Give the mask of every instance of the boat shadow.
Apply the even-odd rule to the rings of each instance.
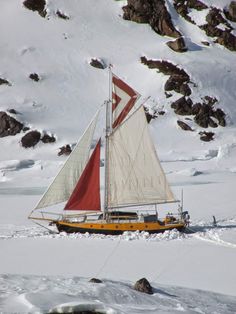
[[[191,234],[199,232],[205,232],[216,229],[234,229],[236,228],[236,224],[232,225],[223,225],[217,224],[215,225],[211,224],[213,225],[208,224],[210,225],[198,226],[191,226],[186,227],[184,231],[183,232],[187,234]]]

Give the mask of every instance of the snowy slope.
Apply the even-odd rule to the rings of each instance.
[[[8,80],[13,86],[0,85],[0,112],[12,108],[21,113],[14,116],[29,127],[55,135],[57,141],[52,144],[39,144],[32,149],[24,149],[19,143],[23,133],[10,137],[0,138],[0,241],[1,257],[0,262],[1,284],[0,311],[16,312],[16,307],[22,305],[21,312],[48,310],[59,304],[78,301],[78,295],[69,288],[73,276],[89,278],[96,275],[111,280],[130,282],[114,287],[112,282],[106,282],[102,289],[118,289],[117,294],[128,295],[127,300],[114,301],[114,291],[109,292],[106,301],[104,293],[97,288],[88,297],[87,292],[91,287],[82,279],[83,302],[99,300],[108,308],[107,313],[141,313],[148,307],[149,313],[176,313],[182,311],[189,313],[231,313],[235,310],[236,282],[236,236],[235,188],[236,178],[236,109],[235,105],[236,67],[236,54],[217,44],[198,27],[205,19],[207,11],[190,13],[198,25],[191,24],[175,13],[172,0],[167,1],[174,24],[185,36],[189,51],[180,54],[170,50],[165,43],[171,39],[154,33],[148,25],[122,20],[122,7],[127,1],[99,0],[47,0],[48,18],[43,18],[37,13],[23,7],[22,1],[13,1],[2,0],[0,13],[0,77]],[[166,114],[152,121],[150,127],[158,153],[171,186],[179,198],[184,187],[184,205],[190,212],[192,219],[192,227],[197,233],[185,236],[175,232],[157,236],[139,235],[125,235],[120,237],[52,235],[27,220],[27,216],[66,158],[57,156],[59,146],[75,143],[96,111],[108,97],[108,70],[95,69],[89,64],[90,58],[100,58],[113,65],[113,72],[142,94],[142,100],[150,96],[148,106],[166,110]],[[206,130],[215,132],[215,139],[207,143],[200,141],[198,132],[204,130],[195,124],[193,132],[185,132],[175,124],[179,118],[170,107],[171,103],[182,96],[176,93],[170,98],[165,98],[164,85],[168,77],[143,65],[140,61],[141,55],[150,59],[167,60],[184,69],[191,77],[192,101],[197,102],[206,95],[215,97],[220,101],[216,106],[224,110],[228,126]],[[127,288],[129,283],[145,276],[158,288],[161,282],[161,290],[178,298],[157,293],[151,298],[144,296],[140,304],[136,304],[138,296]],[[225,8],[231,1],[223,0],[214,1],[205,0],[205,4]],[[208,301],[204,298],[204,293],[186,288],[206,290],[233,296],[215,295],[208,291]],[[40,75],[41,80],[37,83],[29,79],[29,74],[35,72]],[[58,9],[70,16],[69,20],[60,19],[55,13]],[[212,229],[212,214],[216,216],[220,228]],[[63,277],[63,287],[57,285],[56,275]],[[44,290],[51,290],[51,295],[45,299]],[[46,307],[40,302],[34,301],[39,297],[45,300]],[[203,45],[201,41],[209,41],[210,47]],[[113,308],[112,302],[119,304]],[[124,311],[123,303],[128,307]],[[173,286],[187,287],[181,289]]]

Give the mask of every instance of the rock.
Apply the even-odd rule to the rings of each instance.
[[[94,283],[101,283],[103,282],[99,279],[95,278],[91,278],[89,281],[89,282]]]
[[[59,10],[57,10],[56,13],[57,16],[62,19],[67,20],[69,19],[69,16],[68,16],[64,13]]]
[[[65,155],[69,155],[72,151],[71,146],[68,144],[62,147],[60,147],[60,151],[58,152],[58,156]]]
[[[90,64],[92,66],[96,68],[103,69],[105,69],[107,67],[104,61],[100,59],[91,59]]]
[[[15,110],[16,109],[10,108],[12,109],[8,109],[7,111],[12,114],[16,114],[15,115],[20,113]]]
[[[33,147],[39,142],[41,137],[41,133],[35,130],[33,131],[31,131],[24,135],[21,140],[21,143],[24,148],[28,148]]]
[[[144,107],[146,118],[148,123],[150,123],[152,119],[156,119],[157,117],[157,113],[156,112],[152,113],[150,113],[149,109],[145,107]]]
[[[225,10],[224,12],[227,18],[232,21],[235,22],[236,22],[236,1],[231,1],[230,5],[229,6],[228,10]]]
[[[203,131],[204,132],[199,132],[200,136],[200,140],[207,142],[211,141],[212,139],[213,141],[214,134],[213,132],[209,132]]]
[[[181,97],[181,98],[171,104],[171,108],[173,108],[176,114],[183,115],[191,115],[192,113],[192,100],[189,98]]]
[[[23,128],[23,124],[7,114],[7,113],[2,111],[1,113],[0,111],[0,137],[3,137],[11,135],[15,135],[18,133],[20,133]]]
[[[151,59],[149,60],[144,56],[140,58],[141,62],[142,63],[146,65],[151,69],[157,69],[162,73],[166,75],[179,75],[183,77],[187,81],[191,80],[190,79],[189,75],[184,70],[180,68],[168,61],[162,60],[153,60]]]
[[[139,280],[135,283],[134,288],[134,290],[138,290],[137,291],[149,294],[153,294],[153,289],[152,287],[146,278],[143,278]]]
[[[201,41],[202,44],[206,46],[210,46],[210,43],[206,41]]]
[[[188,49],[187,48],[183,37],[181,37],[177,38],[177,39],[173,41],[169,41],[166,43],[169,47],[170,48],[176,52],[186,52]]]
[[[56,141],[56,138],[53,136],[47,135],[49,134],[44,134],[42,138],[41,139],[42,142],[45,143],[52,143]]]
[[[180,0],[174,0],[174,6],[177,12],[188,21],[194,24],[196,24],[195,23],[188,14],[189,14],[190,10],[188,9],[194,9],[199,11],[207,8],[207,5],[206,5],[202,2],[198,0],[184,0],[186,1]]]
[[[23,3],[24,6],[28,9],[33,11],[37,11],[41,17],[46,17],[47,14],[46,9],[46,1],[44,0],[25,0]]]
[[[236,36],[227,31],[222,31],[221,35],[217,38],[215,42],[220,44],[224,46],[228,49],[232,51],[236,51]]]
[[[190,80],[184,76],[173,74],[175,75],[171,75],[165,84],[164,88],[166,92],[167,91],[171,91],[173,90],[184,95],[184,96],[188,96],[191,94],[191,90],[187,84],[187,82]]]
[[[157,0],[153,1],[147,0],[128,0],[127,5],[123,7],[123,13],[124,11],[123,17],[124,19],[133,21],[139,23],[149,23],[153,30],[159,34],[168,36],[176,38],[181,36],[180,32],[176,30],[172,22],[171,17],[165,5],[165,0]]]
[[[218,108],[214,111],[213,112],[212,116],[218,120],[220,126],[225,127],[226,125],[225,114],[222,109]]]
[[[37,82],[38,80],[39,82],[40,78],[38,74],[36,73],[31,73],[29,76],[29,78]]]
[[[178,120],[177,123],[183,130],[190,131],[194,131],[192,129],[189,125],[182,121]]]
[[[0,85],[2,85],[7,84],[5,85],[11,86],[11,84],[8,80],[1,78],[0,79]]]
[[[210,105],[213,106],[217,101],[218,103],[218,99],[216,97],[206,96],[203,98],[202,98],[204,102],[204,104]]]

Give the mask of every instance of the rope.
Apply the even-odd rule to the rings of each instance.
[[[115,252],[118,248],[120,244],[121,240],[121,235],[119,239],[119,240],[114,248],[113,248],[104,261],[104,262],[100,268],[95,275],[95,277],[99,276],[103,270],[106,266],[109,261]]]

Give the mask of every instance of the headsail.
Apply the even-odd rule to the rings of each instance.
[[[101,138],[97,144],[83,172],[70,198],[65,206],[65,210],[92,210],[97,211],[101,210],[100,193],[100,154]]]
[[[113,74],[112,77],[112,127],[114,128],[118,126],[126,117],[140,96],[137,92],[119,78]]]
[[[67,201],[74,189],[84,169],[88,160],[92,141],[94,132],[96,125],[99,113],[99,111],[82,136],[79,142],[70,155],[63,167],[60,171],[39,202],[34,210],[47,207],[56,204]]]
[[[109,138],[109,185],[108,207],[113,207],[133,205],[150,204],[176,201],[169,186],[158,158],[150,136],[146,119],[143,107],[142,106],[113,132]]]

